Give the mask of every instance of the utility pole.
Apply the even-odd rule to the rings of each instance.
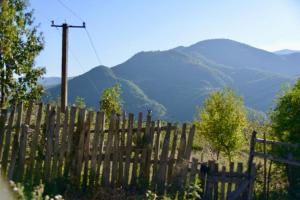
[[[68,32],[69,28],[85,28],[85,22],[83,22],[82,26],[79,26],[69,25],[66,23],[61,24],[63,25],[56,25],[55,26],[54,21],[52,21],[51,27],[56,27],[62,28],[62,58],[61,77],[61,111],[64,112],[66,107],[68,104],[68,82],[67,78],[68,66]]]

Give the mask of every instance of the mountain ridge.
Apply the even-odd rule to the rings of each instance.
[[[118,82],[123,86],[123,98],[125,110],[132,112],[145,111],[147,106],[151,107],[156,115],[164,119],[176,121],[181,121],[192,120],[196,113],[196,107],[201,106],[204,100],[211,91],[219,90],[225,87],[232,87],[238,94],[243,96],[247,107],[262,111],[267,111],[272,105],[272,100],[280,90],[282,84],[286,83],[293,84],[300,70],[297,66],[292,70],[293,66],[300,64],[300,58],[298,54],[292,55],[279,55],[256,48],[249,45],[226,39],[217,39],[211,40],[201,41],[193,45],[186,47],[181,46],[171,49],[163,51],[143,51],[134,55],[124,62],[111,68],[103,67],[100,70],[85,72],[86,78],[77,79],[77,77],[69,81],[70,93],[69,100],[72,102],[76,96],[82,96],[87,99],[87,105],[92,105],[96,107],[98,103],[95,99],[95,95],[91,88],[96,86],[91,86],[90,80],[97,82],[98,92],[98,98],[105,87],[109,87]],[[59,85],[48,90],[49,93],[59,95]],[[80,91],[82,87],[90,88],[87,92]],[[277,63],[274,67],[270,67],[275,63]]]

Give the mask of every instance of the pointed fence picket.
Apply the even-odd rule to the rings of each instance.
[[[238,186],[247,180],[247,173],[243,171],[243,167],[240,162],[237,168],[231,162],[228,172],[226,167],[220,168],[214,161],[206,162],[191,159],[192,146],[195,129],[195,125],[183,124],[181,129],[177,124],[168,123],[163,126],[161,121],[153,121],[149,112],[144,123],[143,114],[139,113],[136,122],[133,113],[119,115],[113,112],[108,118],[101,112],[88,111],[74,107],[67,108],[63,114],[58,107],[40,104],[30,103],[26,108],[22,103],[8,110],[1,110],[0,123],[0,150],[1,172],[6,175],[9,179],[17,181],[29,180],[34,183],[48,183],[61,177],[67,178],[78,186],[85,188],[92,188],[107,187],[128,189],[141,191],[149,187],[160,195],[167,191],[172,193],[183,192],[189,184],[193,184],[197,178],[201,180],[203,191],[203,196],[208,199],[227,199],[239,188]]]

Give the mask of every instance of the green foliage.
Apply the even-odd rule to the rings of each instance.
[[[104,112],[107,115],[105,116],[110,116],[111,112],[114,111],[117,113],[121,113],[122,109],[121,99],[120,98],[121,92],[121,88],[119,84],[116,84],[115,86],[105,89],[102,94],[100,101],[100,110]]]
[[[236,96],[234,92],[230,89],[226,89],[221,91],[212,92],[206,100],[205,100],[203,108],[199,109],[198,118],[196,124],[200,134],[204,136],[211,144],[218,154],[223,151],[230,160],[234,151],[240,148],[242,140],[242,131],[245,126],[247,121],[246,116],[246,111],[244,107],[243,101],[240,97]]]
[[[75,98],[75,102],[74,103],[77,108],[85,108],[86,106],[84,99],[84,98],[78,96]]]
[[[274,131],[274,134],[278,140],[296,143],[300,143],[300,132],[299,134],[300,126],[300,117],[299,119],[300,113],[300,80],[298,80],[294,87],[283,92],[283,94],[278,97],[276,101],[276,106],[270,116],[272,123],[272,127]]]
[[[276,105],[272,113],[270,114],[272,130],[273,135],[275,136],[277,140],[282,141],[293,143],[300,143],[300,132],[299,134],[300,126],[300,78],[295,85],[291,88],[286,90],[278,97],[276,101]],[[289,185],[289,194],[297,199],[300,198],[300,169],[296,167],[288,166],[286,172],[288,177]],[[300,150],[298,149],[277,148],[273,147],[273,152],[274,152],[280,155],[287,155],[287,153],[292,153],[295,160],[296,159],[300,159]]]
[[[43,91],[42,86],[38,85],[38,78],[45,73],[45,69],[34,67],[34,60],[43,48],[43,36],[38,32],[37,28],[34,24],[33,11],[28,11],[27,2],[26,0],[2,0],[0,4],[0,20],[1,24],[0,35],[0,107],[5,107],[12,103],[16,103],[20,101],[25,102],[29,100],[35,100],[40,98]]]
[[[199,177],[197,176],[195,180],[195,183],[190,184],[187,189],[186,191],[186,195],[185,199],[196,200],[201,199],[201,194],[203,191],[201,187],[201,181]]]

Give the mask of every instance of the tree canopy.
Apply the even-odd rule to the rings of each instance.
[[[246,112],[242,98],[235,95],[235,93],[230,89],[224,89],[226,90],[212,92],[207,98],[204,103],[203,107],[199,109],[196,123],[199,131],[208,141],[212,145],[214,149],[217,153],[222,152],[226,154],[230,160],[234,151],[238,149],[241,145],[241,141],[243,136],[242,131],[245,126],[247,121],[246,116]]]
[[[34,23],[33,12],[28,9],[28,2],[25,0],[0,0],[0,21],[1,25],[0,34],[0,107],[5,107],[9,105],[9,103],[16,103],[22,100],[23,101],[32,100],[40,98],[42,93],[43,89],[37,82],[39,77],[45,73],[45,69],[34,67],[34,62],[36,57],[43,48],[43,37],[41,33],[39,33],[37,27]]]
[[[120,84],[116,84],[115,86],[108,88],[107,88],[104,90],[100,99],[100,110],[104,112],[107,115],[105,116],[110,116],[113,110],[114,111],[117,113],[121,113],[122,109],[122,106],[120,97],[121,93],[121,89]]]

